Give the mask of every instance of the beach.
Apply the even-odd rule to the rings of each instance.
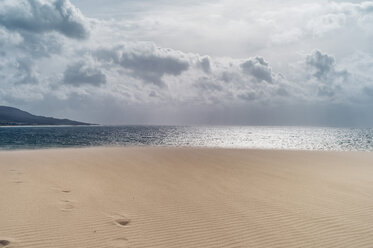
[[[264,150],[208,148],[146,147],[98,147],[94,148],[77,148],[6,151],[0,151],[0,247],[55,248],[77,247],[81,248],[124,247],[304,247],[373,247],[373,152],[343,152]]]

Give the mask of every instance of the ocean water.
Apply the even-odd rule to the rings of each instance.
[[[366,151],[373,151],[373,129],[345,128],[289,127],[218,126],[187,127],[179,126],[62,126],[58,127],[44,126],[36,127],[0,127],[0,150],[19,149],[28,149],[70,147],[109,146],[170,146],[243,148],[272,149],[309,150]]]

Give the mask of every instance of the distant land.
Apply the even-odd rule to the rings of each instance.
[[[0,106],[0,126],[14,126],[37,125],[95,125],[93,124],[87,123],[65,119],[59,119],[51,117],[37,116],[21,110],[16,108],[5,106]]]

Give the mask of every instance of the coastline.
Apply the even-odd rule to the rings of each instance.
[[[226,147],[222,146],[213,146],[179,145],[179,146],[171,144],[169,145],[162,144],[158,145],[146,144],[131,144],[127,145],[121,144],[105,144],[103,145],[77,145],[55,146],[48,147],[46,146],[39,146],[17,147],[12,146],[7,148],[0,147],[0,154],[4,152],[17,152],[40,151],[63,151],[86,150],[95,149],[99,150],[114,149],[169,149],[176,149],[194,150],[198,149],[203,150],[219,150],[226,151],[233,150],[249,151],[247,152],[253,151],[272,152],[270,151],[279,152],[295,152],[328,153],[350,153],[354,154],[359,153],[372,153],[373,155],[373,150],[362,150],[357,149],[353,150],[349,149],[344,150],[340,149],[329,150],[325,149],[311,149],[301,148],[297,149],[293,148],[274,148],[254,147],[230,146]]]
[[[373,189],[373,152],[315,151],[184,147],[145,147],[104,147],[58,148],[31,150],[0,150],[0,172],[2,176],[0,183],[0,240],[10,241],[7,247],[206,247],[372,247],[373,218],[371,212]]]

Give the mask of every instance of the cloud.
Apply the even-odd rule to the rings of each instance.
[[[301,59],[297,62],[291,65],[291,71],[287,73],[285,77],[287,84],[286,90],[290,95],[293,102],[296,96],[298,101],[316,105],[321,103],[326,104],[350,104],[361,103],[365,101],[363,97],[362,88],[367,85],[369,76],[368,77],[359,71],[359,67],[368,66],[361,62],[364,61],[361,57],[351,58],[347,60],[343,59],[338,59],[332,54],[324,52],[319,49],[316,49],[307,54],[302,55]],[[354,67],[358,64],[355,62],[359,60],[360,66]]]
[[[14,83],[17,84],[34,84],[38,83],[38,79],[35,72],[34,71],[34,66],[32,61],[26,57],[22,58],[17,58],[15,63],[16,71],[17,71],[14,76]]]
[[[122,19],[106,20],[84,17],[80,11],[67,0],[2,0],[0,6],[0,103],[24,107],[33,112],[43,109],[44,113],[57,112],[65,117],[78,118],[88,122],[113,124],[133,123],[222,124],[293,124],[304,117],[314,123],[331,123],[326,120],[330,113],[316,114],[327,109],[342,114],[346,106],[351,107],[345,117],[335,113],[336,121],[338,116],[348,119],[353,110],[360,111],[362,107],[373,103],[372,99],[373,61],[371,45],[371,4],[311,1],[299,3],[281,2],[270,0],[270,9],[260,1],[256,2],[258,8],[252,8],[253,1],[224,1],[194,4],[186,3],[181,9],[176,1],[171,12],[165,0],[160,2],[160,8],[137,12]],[[142,4],[131,2],[140,8]]]
[[[373,97],[373,87],[364,87],[363,90],[363,92],[367,95],[371,97]]]
[[[87,85],[98,86],[102,85],[106,83],[106,75],[100,70],[96,68],[93,68],[86,64],[82,61],[80,61],[68,66],[63,75],[63,83],[66,84],[70,85],[75,86]]]
[[[256,57],[248,60],[241,64],[241,67],[244,73],[253,76],[258,82],[265,81],[269,83],[273,82],[272,74],[272,70],[268,63],[261,57]]]
[[[123,69],[128,70],[133,77],[139,78],[148,83],[152,83],[158,86],[165,86],[162,77],[166,75],[178,76],[189,68],[189,62],[182,58],[182,53],[176,51],[171,49],[167,49],[158,47],[153,44],[144,43],[142,44],[123,46],[116,47],[112,49],[99,49],[94,53],[98,59],[120,65]]]
[[[334,65],[335,67],[335,61],[334,57],[324,54],[318,50],[316,50],[311,54],[307,55],[306,60],[306,64],[314,70],[313,76],[320,80],[323,80],[327,78],[330,74],[335,72]]]
[[[224,89],[222,85],[216,82],[214,82],[208,77],[205,76],[200,78],[195,82],[194,87],[199,88],[197,89],[205,92],[218,91],[223,91]]]
[[[246,92],[248,93],[239,94],[238,97],[243,100],[246,101],[252,101],[257,99],[257,94],[254,92]]]
[[[306,70],[309,70],[313,78],[316,79],[316,83],[318,84],[318,96],[332,97],[337,93],[340,92],[347,82],[348,81],[349,73],[347,70],[338,70],[336,67],[335,58],[318,50],[314,50],[311,54],[307,55],[305,60],[307,68]]]
[[[53,35],[46,34],[46,35],[41,36],[37,34],[31,33],[23,33],[22,36],[23,39],[21,43],[16,45],[17,49],[21,50],[25,55],[25,53],[30,54],[30,56],[34,58],[49,57],[53,54],[57,54],[61,52],[63,44]]]
[[[71,4],[69,0],[58,0],[45,2],[40,0],[21,0],[17,1],[5,0],[0,3],[0,25],[12,31],[41,34],[39,33],[57,32],[69,38],[84,39],[88,37],[89,32],[85,25],[83,16],[78,9]]]
[[[202,70],[206,73],[210,73],[211,71],[211,65],[210,58],[206,56],[207,57],[202,57],[199,62],[199,64]]]

